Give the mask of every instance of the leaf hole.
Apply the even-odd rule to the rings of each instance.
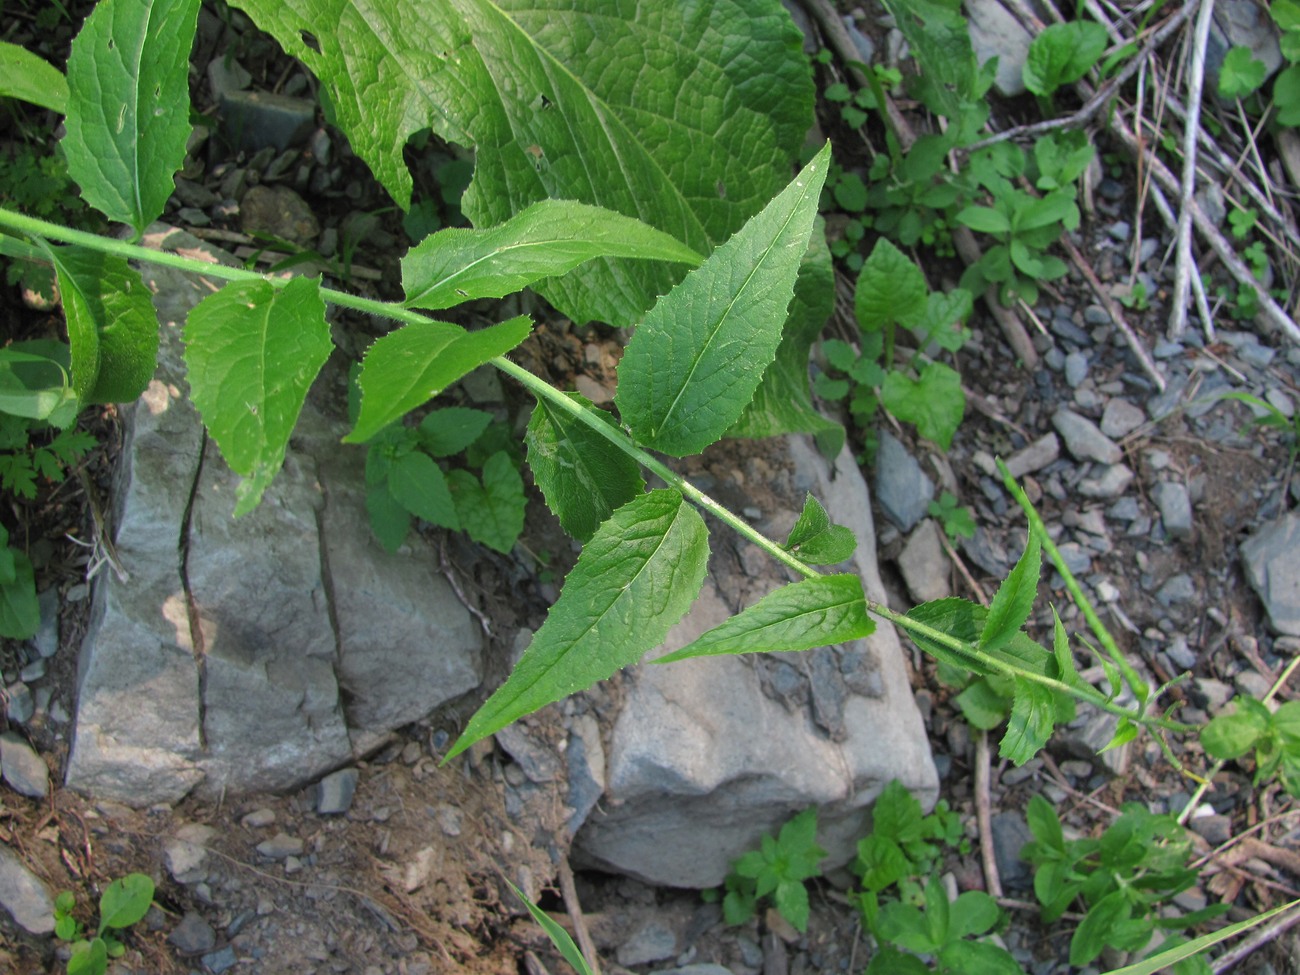
[[[319,41],[313,33],[305,30],[299,31],[303,43],[317,54],[321,54],[321,49]]]

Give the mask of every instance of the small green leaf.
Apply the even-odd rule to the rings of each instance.
[[[881,237],[877,241],[871,254],[860,271],[855,290],[855,312],[860,328],[866,332],[877,331],[892,323],[908,324],[924,318],[929,290],[921,270],[887,238]]]
[[[189,116],[189,55],[194,39],[200,0],[139,0],[97,4],[74,41],[68,63],[68,98],[65,136],[62,143],[71,177],[80,185],[85,199],[111,219],[131,225],[138,236],[161,213],[174,188],[173,176],[183,163],[191,126]]]
[[[679,457],[697,453],[721,437],[739,419],[757,389],[764,371],[774,361],[802,260],[808,248],[820,192],[830,160],[829,142],[778,196],[654,306],[633,335],[619,367],[617,401],[622,418],[642,444]]]
[[[1017,676],[1015,680],[1011,713],[1008,720],[1008,728],[1000,744],[999,754],[1017,766],[1021,766],[1031,759],[1046,743],[1052,734],[1056,711],[1055,699],[1051,689]]]
[[[528,464],[548,506],[557,516],[565,530],[580,541],[588,541],[601,523],[617,509],[643,492],[645,484],[636,461],[581,420],[539,399],[525,434]],[[578,393],[570,393],[569,397],[613,429],[617,429],[613,415],[597,408]]]
[[[1228,760],[1241,757],[1256,745],[1268,732],[1269,721],[1267,711],[1262,716],[1258,710],[1242,706],[1239,700],[1237,710],[1232,714],[1216,716],[1201,730],[1200,739],[1205,751],[1214,758]]]
[[[485,411],[463,407],[447,407],[432,411],[424,417],[418,427],[420,444],[431,457],[447,457],[463,451],[478,439],[493,420],[493,415]]]
[[[1028,535],[1025,551],[1009,575],[1000,585],[991,602],[980,640],[980,648],[990,654],[1009,643],[1013,637],[1024,625],[1032,611],[1041,572],[1041,545],[1036,534],[1031,530]]]
[[[858,843],[856,864],[864,889],[879,892],[912,874],[914,867],[897,843],[874,831]],[[919,805],[915,815],[920,818]]]
[[[77,951],[74,946],[73,954],[69,957],[67,965],[67,975],[102,975],[106,972],[108,959],[107,946],[103,938],[97,937],[88,942],[82,942],[85,946],[83,950]]]
[[[593,975],[582,954],[566,930],[532,902],[516,887],[508,880],[504,881],[510,889],[526,907],[533,918],[542,928],[555,947],[579,975]]]
[[[56,907],[56,913],[55,934],[60,940],[69,941],[73,939],[76,935],[78,925],[74,918],[66,914],[58,915]]]
[[[147,875],[140,873],[132,873],[118,879],[109,884],[100,898],[100,933],[110,929],[123,929],[141,920],[148,911],[152,903],[155,887],[153,880]]]
[[[1006,215],[1000,211],[989,207],[977,206],[972,206],[964,209],[955,215],[956,221],[967,227],[978,232],[993,235],[1005,234],[1010,232],[1011,228],[1010,222]]]
[[[856,547],[856,538],[847,527],[832,524],[824,508],[812,495],[808,493],[801,515],[792,529],[784,547],[803,561],[811,565],[837,564],[851,557]]]
[[[431,524],[457,530],[461,527],[453,500],[443,472],[427,454],[417,450],[405,454],[393,460],[388,475],[388,489],[392,496],[405,510]]]
[[[961,893],[950,907],[949,938],[953,939],[986,934],[999,922],[1002,913],[996,901],[987,893],[972,890]]]
[[[314,379],[333,349],[318,279],[295,278],[278,290],[266,281],[233,283],[206,298],[190,311],[185,328],[185,356],[192,399],[230,468],[244,478],[237,490],[236,518],[253,509],[283,464],[288,441]]]
[[[1138,727],[1127,716],[1121,716],[1117,724],[1115,733],[1107,744],[1101,748],[1099,754],[1121,746],[1135,739],[1138,733]]]
[[[1085,966],[1098,957],[1110,941],[1110,935],[1115,928],[1131,916],[1132,907],[1124,890],[1116,890],[1101,899],[1090,908],[1071,939],[1069,959],[1072,966]]]
[[[67,112],[68,84],[63,74],[46,61],[22,47],[5,41],[0,41],[0,97],[12,97],[49,109],[61,115]]]
[[[669,235],[637,220],[607,209],[571,201],[547,199],[529,206],[501,225],[483,230],[449,228],[431,235],[407,253],[401,262],[407,307],[437,310],[479,298],[500,298],[549,277],[563,275],[591,259],[616,257],[667,261],[698,266],[704,258]]]
[[[1022,72],[1024,84],[1029,91],[1040,96],[1049,96],[1062,86],[1079,80],[1099,59],[1108,45],[1109,39],[1104,27],[1092,21],[1075,21],[1047,26],[1031,43]]]
[[[511,457],[504,451],[498,451],[488,458],[483,467],[481,484],[469,471],[455,470],[448,475],[448,482],[455,502],[456,512],[461,525],[471,538],[504,554],[509,554],[523,529],[526,502],[522,479]]]
[[[412,517],[409,511],[394,498],[386,482],[368,487],[365,502],[372,531],[385,550],[394,554],[406,539],[410,529]]]
[[[1059,817],[1049,801],[1040,794],[1036,793],[1031,797],[1026,810],[1026,816],[1028,827],[1038,843],[1052,850],[1064,852],[1065,848],[1064,834]]]
[[[1267,70],[1263,62],[1255,59],[1250,48],[1243,46],[1234,46],[1225,55],[1219,72],[1218,89],[1220,95],[1227,98],[1242,98],[1254,92],[1265,82]]]
[[[70,350],[66,344],[50,340],[38,340],[29,342],[16,342],[0,349],[0,412],[35,420],[47,420],[53,427],[66,427],[73,421],[78,410],[78,400],[69,380]]]
[[[777,589],[678,651],[657,659],[656,664],[702,656],[756,652],[799,651],[865,637],[874,631],[874,622],[867,616],[861,581],[857,575],[842,574],[802,580]]]
[[[71,349],[72,384],[81,403],[131,402],[138,397],[154,374],[158,344],[158,323],[151,297],[139,274],[121,257],[79,247],[47,247],[47,252],[54,264],[66,318]]]
[[[960,375],[948,365],[932,361],[924,367],[915,382],[899,372],[889,372],[880,391],[885,405],[896,418],[915,424],[920,435],[933,441],[946,451],[950,448],[952,439],[964,415],[965,401]]]
[[[585,546],[547,618],[505,684],[478,710],[448,755],[448,759],[521,716],[592,685],[640,659],[645,652],[658,644],[696,598],[703,580],[708,556],[707,531],[701,517],[673,490],[661,489],[640,496],[614,512]]]
[[[973,727],[983,730],[992,730],[1008,718],[1011,702],[993,688],[988,679],[981,678],[974,681],[954,698],[963,715]]]
[[[783,880],[776,885],[773,899],[778,912],[800,932],[806,932],[810,914],[810,906],[807,891],[802,882],[791,880]]]
[[[390,423],[424,403],[477,367],[515,347],[526,338],[531,328],[531,321],[526,314],[478,331],[469,332],[457,326],[435,321],[407,325],[377,340],[366,353],[358,383],[362,392],[360,415],[353,431],[344,438],[344,442],[365,443]]]
[[[954,638],[969,646],[977,641],[982,630],[986,611],[975,603],[960,598],[952,597],[924,603],[907,612],[906,616],[938,632]],[[911,640],[925,652],[940,662],[979,674],[991,673],[974,653],[960,653],[937,639],[903,628]]]
[[[1072,685],[1081,683],[1081,679],[1077,671],[1073,654],[1069,647],[1068,635],[1053,605],[1052,610],[1054,624],[1053,637],[1053,654],[1056,665],[1056,677],[1066,683]]]

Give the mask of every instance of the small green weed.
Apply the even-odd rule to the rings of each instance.
[[[1201,731],[1200,738],[1206,753],[1219,760],[1238,759],[1253,751],[1256,786],[1277,776],[1289,793],[1300,798],[1300,702],[1292,701],[1283,704],[1274,712],[1258,700],[1248,696],[1236,698],[1234,713],[1214,717]]]
[[[811,807],[787,822],[775,838],[770,835],[763,836],[759,850],[746,853],[733,863],[733,872],[727,877],[723,902],[724,916],[729,924],[741,924],[753,916],[760,900],[769,896],[780,915],[801,932],[806,931],[810,909],[808,896],[804,881],[820,875],[819,864],[827,852],[816,843],[817,811]]]
[[[958,499],[951,492],[944,491],[937,500],[931,501],[928,506],[928,514],[939,519],[949,539],[955,541],[959,538],[973,538],[976,526],[969,508],[958,504]]]
[[[105,975],[109,959],[118,958],[126,952],[118,934],[142,919],[151,907],[155,888],[154,881],[146,874],[132,873],[112,882],[105,890],[99,901],[99,923],[93,936],[88,937],[88,931],[72,916],[76,906],[75,896],[67,890],[59,894],[55,902],[55,933],[58,938],[72,943],[72,953],[67,966],[67,975]]]
[[[964,854],[970,850],[960,817],[941,799],[931,814],[922,815],[921,805],[898,780],[892,780],[882,791],[872,809],[873,824],[871,833],[858,842],[855,870],[859,874],[864,891],[873,897],[895,886],[903,899],[915,904],[922,901],[924,880],[936,872],[946,849],[953,848]]]

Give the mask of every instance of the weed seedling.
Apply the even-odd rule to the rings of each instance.
[[[67,970],[68,975],[105,975],[109,959],[121,957],[126,950],[118,934],[142,919],[152,903],[155,886],[148,874],[132,873],[112,882],[105,890],[99,901],[99,923],[92,937],[72,915],[76,905],[75,896],[69,891],[60,892],[55,902],[55,933],[58,938],[72,943]]]
[[[741,924],[754,915],[759,900],[769,896],[780,915],[801,932],[807,929],[810,907],[804,881],[819,875],[819,863],[827,854],[816,842],[817,812],[815,807],[804,811],[785,824],[775,838],[770,835],[762,836],[760,850],[748,852],[734,862],[732,873],[727,877],[723,902],[724,915],[729,924]]]

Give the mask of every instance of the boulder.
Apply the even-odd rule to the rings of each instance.
[[[936,799],[938,782],[922,722],[909,688],[896,633],[882,624],[870,638],[802,653],[698,658],[665,666],[642,665],[631,671],[608,742],[605,795],[574,840],[579,861],[659,885],[706,888],[722,883],[733,860],[805,807],[819,806],[819,841],[829,852],[827,867],[847,863],[867,825],[870,806],[885,784],[897,777],[928,806]],[[841,452],[833,467],[801,437],[777,441],[767,467],[778,472],[766,485],[783,503],[758,527],[771,537],[784,538],[809,490],[822,501],[834,520],[851,528],[860,542],[853,563],[870,598],[883,601],[867,487],[849,452]],[[675,650],[790,578],[770,560],[753,558],[752,546],[720,533],[714,536],[709,575],[698,603],[671,632],[658,654]],[[730,507],[753,495],[729,473],[742,465],[719,462],[711,494]]]

